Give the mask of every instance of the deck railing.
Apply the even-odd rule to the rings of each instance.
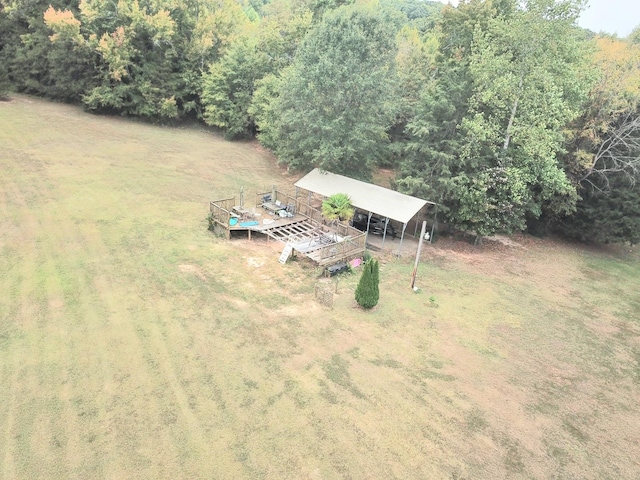
[[[312,224],[318,232],[330,238],[336,235],[340,237],[333,243],[321,247],[314,251],[311,257],[321,265],[347,260],[363,253],[366,247],[366,234],[345,223],[337,221],[329,221],[324,218],[321,211],[311,205],[311,200],[318,201],[315,197],[310,194],[294,195],[274,188],[269,191],[256,193],[255,202],[257,209],[266,204],[287,207],[291,212],[305,217],[306,221]],[[209,202],[212,221],[224,229],[227,238],[230,238],[230,225],[229,221],[232,215],[232,208],[237,205],[234,197]]]
[[[352,237],[348,237],[339,242],[328,245],[322,247],[314,253],[313,257],[321,266],[338,262],[348,260],[364,253],[366,246],[366,233],[360,232],[358,230],[359,235]]]
[[[210,202],[210,215],[211,221],[221,226],[225,230],[227,238],[230,238],[230,225],[231,211],[235,203],[235,197],[230,197],[232,198],[223,199]]]

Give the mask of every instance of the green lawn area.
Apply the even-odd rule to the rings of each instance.
[[[489,241],[482,249],[448,239],[426,246],[418,278],[421,293],[409,290],[413,259],[381,258],[381,302],[371,313],[358,309],[353,297],[358,275],[341,278],[333,310],[313,300],[318,271],[301,260],[279,265],[276,242],[220,239],[207,232],[208,201],[219,197],[292,184],[296,177],[287,174],[255,143],[229,143],[204,128],[158,127],[121,118],[90,115],[77,108],[17,95],[0,106],[0,479],[476,479],[515,478],[638,479],[640,472],[640,259],[637,249],[580,247],[555,240],[515,237],[516,247]]]

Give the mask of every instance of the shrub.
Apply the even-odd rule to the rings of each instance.
[[[366,262],[359,282],[355,292],[355,299],[360,306],[366,309],[370,309],[377,305],[379,298],[379,263],[375,260],[371,259],[370,261]]]
[[[0,72],[0,101],[4,101],[8,100],[8,96],[10,92],[10,84],[8,79],[6,73],[2,72]]]
[[[337,220],[344,221],[349,220],[354,216],[354,211],[349,196],[343,193],[337,193],[324,200],[322,204],[322,214],[329,220]]]

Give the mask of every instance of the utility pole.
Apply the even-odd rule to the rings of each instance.
[[[415,282],[417,274],[418,265],[421,253],[423,242],[425,236],[426,230],[426,221],[423,221],[422,226],[417,252],[412,275],[411,284],[411,288],[414,289],[415,287]]]

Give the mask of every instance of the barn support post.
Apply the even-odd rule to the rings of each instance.
[[[417,273],[418,265],[426,229],[426,221],[423,221],[418,247],[411,280],[411,288],[416,292],[415,284]]]
[[[385,240],[386,238],[387,228],[389,220],[389,218],[386,218],[385,221],[385,225],[383,234],[382,249],[384,246]]]
[[[437,206],[436,204],[434,216],[434,220],[431,231],[429,242],[431,244],[433,240],[433,237],[437,222],[437,215],[438,211]]]
[[[403,226],[400,243],[397,256],[399,258],[401,254],[402,245],[406,227],[407,227],[407,223],[404,223]]]

